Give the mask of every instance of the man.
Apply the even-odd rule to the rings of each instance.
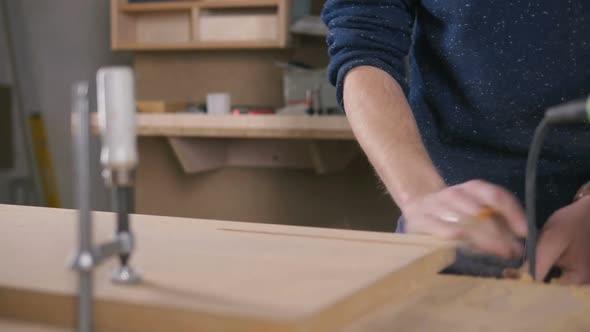
[[[517,260],[522,254],[521,238],[526,236],[526,218],[522,207],[526,156],[534,131],[547,107],[587,96],[590,92],[590,2],[583,0],[495,1],[441,0],[328,0],[322,16],[329,27],[330,79],[336,85],[339,98],[359,142],[391,195],[403,212],[402,230],[411,233],[423,233],[463,241],[480,252]],[[590,132],[586,126],[552,129],[546,142],[539,168],[538,203],[538,224],[544,227],[538,246],[537,278],[542,279],[554,264],[564,269],[563,281],[571,283],[590,283],[590,196],[571,203],[576,190],[590,179]],[[409,84],[406,79],[403,60],[408,53],[410,61]]]

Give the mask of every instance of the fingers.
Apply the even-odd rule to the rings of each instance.
[[[448,240],[459,240],[464,237],[464,233],[463,228],[458,224],[454,224],[446,222],[440,220],[436,217],[431,215],[425,215],[421,217],[420,222],[410,223],[408,225],[408,232],[418,234],[432,235]]]
[[[508,258],[522,256],[522,245],[516,238],[515,234],[502,215],[498,216],[494,208],[493,214],[482,220],[475,220],[475,224],[469,226],[465,232],[465,239],[474,249],[499,256]],[[473,217],[481,214],[483,206],[489,206],[489,202],[481,200],[478,195],[474,195],[465,188],[461,186],[456,186],[447,189],[442,198],[442,203],[448,209],[452,209],[456,214]]]
[[[442,238],[459,240],[475,251],[507,258],[520,257],[523,249],[517,237],[526,235],[526,219],[523,211],[516,199],[508,192],[493,185],[480,181],[473,181],[462,185],[451,187],[424,197],[419,201],[403,210],[407,220],[408,232],[434,235]],[[481,215],[482,209],[490,207],[491,215]]]
[[[525,213],[518,201],[510,192],[500,187],[483,181],[476,180],[465,183],[461,187],[485,206],[488,206],[494,209],[498,214],[502,215],[510,229],[517,235],[524,238],[527,234],[527,221]]]
[[[565,252],[569,243],[563,230],[557,227],[546,227],[539,237],[537,244],[537,258],[535,270],[537,280],[544,280],[546,276],[552,267],[557,264],[558,261]],[[567,276],[566,272],[563,277]]]

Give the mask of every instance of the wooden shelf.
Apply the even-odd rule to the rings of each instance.
[[[240,0],[225,0],[221,1],[211,0],[206,1],[199,2],[199,7],[204,9],[225,8],[253,8],[272,7],[276,7],[280,5],[280,2],[277,0],[246,0],[248,1]]]
[[[164,11],[191,10],[190,9],[198,5],[198,2],[180,1],[178,2],[168,2],[146,3],[126,3],[119,5],[119,11],[127,13],[141,12]]]
[[[156,50],[169,51],[173,50],[234,49],[279,49],[288,47],[291,0],[217,0],[183,1],[148,3],[130,3],[126,0],[111,0],[111,34],[112,46],[113,50],[148,51]]]
[[[150,3],[135,3],[131,4],[127,3],[119,5],[119,10],[126,13],[143,12],[153,12],[170,11],[189,10],[195,8],[209,9],[222,8],[252,8],[277,7],[279,4],[278,0],[232,0],[210,1],[184,1],[172,2]]]
[[[339,140],[355,140],[354,136],[346,117],[342,116],[321,116],[317,117],[303,116],[255,115],[235,116],[231,115],[223,116],[203,115],[186,113],[176,114],[137,114],[138,136],[192,137],[229,138],[252,138],[285,139]],[[93,113],[93,129],[97,130],[97,116]]]
[[[245,42],[210,42],[172,43],[136,43],[122,44],[112,48],[115,50],[143,51],[152,50],[161,51],[182,50],[190,50],[213,49],[225,50],[238,49],[270,49],[283,47],[278,42],[274,41],[247,41]]]

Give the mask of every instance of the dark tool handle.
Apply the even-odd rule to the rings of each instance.
[[[114,207],[117,214],[117,233],[130,233],[129,215],[134,212],[134,191],[132,187],[125,186],[125,187],[119,186],[114,189],[113,202]],[[120,261],[123,266],[127,265],[129,258],[130,254],[120,254]]]

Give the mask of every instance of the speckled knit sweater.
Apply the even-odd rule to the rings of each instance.
[[[330,30],[328,40],[331,63],[329,70],[330,79],[337,87],[340,101],[344,77],[350,69],[363,65],[378,67],[393,76],[404,88],[418,124],[424,142],[434,163],[449,184],[457,184],[472,179],[484,179],[506,187],[523,200],[525,160],[534,129],[541,120],[543,109],[563,102],[584,97],[590,93],[590,0],[489,1],[467,0],[328,0],[322,15]],[[590,179],[590,131],[587,125],[552,130],[547,140],[539,170],[539,223],[543,223],[553,211],[570,203],[578,187]],[[410,61],[410,80],[406,79],[403,59],[408,54]]]

